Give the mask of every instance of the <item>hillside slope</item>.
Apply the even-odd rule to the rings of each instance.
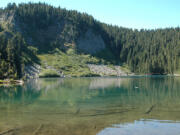
[[[14,4],[10,4],[5,8],[0,10],[0,79],[11,78],[21,78],[25,76],[25,70],[30,66],[36,64],[41,65],[42,70],[45,74],[51,72],[55,75],[54,69],[58,69],[57,73],[65,73],[66,75],[77,76],[86,76],[97,75],[96,73],[92,73],[87,64],[106,65],[125,65],[131,72],[147,74],[172,74],[179,68],[180,42],[180,28],[174,28],[151,30],[134,30],[105,24],[96,20],[90,15],[60,8],[56,8],[43,3],[29,3],[27,4],[19,4],[18,6]],[[51,67],[51,70],[46,71],[46,67]],[[53,63],[50,61],[57,61]]]

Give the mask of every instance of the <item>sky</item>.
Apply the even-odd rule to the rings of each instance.
[[[31,0],[31,2],[44,2],[57,7],[60,6],[60,7],[72,10],[76,10],[80,12],[85,12],[91,15],[96,19],[102,22],[114,25],[116,25],[129,28],[138,29],[151,29],[175,27],[179,27],[180,25],[180,0]],[[26,3],[30,1],[26,0],[0,0],[0,7],[4,7],[8,4],[6,3],[14,2],[18,4],[19,3]]]

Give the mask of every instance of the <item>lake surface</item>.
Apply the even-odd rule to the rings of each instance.
[[[150,77],[112,78],[83,78],[47,79],[29,80],[24,86],[4,87],[0,87],[0,133],[4,133],[7,135],[158,135],[180,135],[180,78],[176,77],[171,77],[154,76]]]

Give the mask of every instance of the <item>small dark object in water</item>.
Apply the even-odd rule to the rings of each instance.
[[[155,106],[156,105],[152,105],[148,110],[149,111],[145,112],[145,114],[149,114],[153,109]]]
[[[78,108],[75,114],[79,114],[80,110],[80,108]]]

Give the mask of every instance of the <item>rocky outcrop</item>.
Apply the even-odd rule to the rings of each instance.
[[[10,26],[12,31],[18,32],[22,34],[26,42],[30,45],[37,45],[39,49],[43,50],[44,49],[44,45],[48,46],[51,45],[59,47],[60,47],[61,44],[61,49],[66,47],[65,44],[70,44],[75,43],[76,48],[81,51],[85,53],[94,54],[106,48],[106,45],[103,39],[100,34],[101,33],[96,32],[91,28],[87,28],[86,32],[84,33],[83,33],[77,30],[79,29],[75,27],[74,26],[73,22],[69,20],[63,19],[59,21],[59,20],[54,19],[52,24],[47,27],[43,29],[39,29],[37,28],[32,30],[29,25],[20,21],[18,16],[15,15],[14,11],[5,12],[1,13],[0,14],[0,24],[5,24],[6,29]],[[75,36],[77,39],[78,40],[74,40]],[[76,35],[80,34],[77,38]]]
[[[12,23],[14,20],[14,12],[13,11],[11,12],[0,13],[0,23],[5,23],[3,22]]]
[[[78,39],[77,44],[78,49],[86,53],[94,54],[104,49],[106,48],[104,47],[106,47],[104,42],[101,36],[97,34],[93,33],[94,32],[90,29],[85,33],[86,34],[82,36]]]
[[[27,65],[25,66],[25,70],[24,75],[26,79],[33,79],[41,77],[42,70],[41,66],[37,64],[32,64],[34,65]],[[43,70],[48,70],[55,71],[59,77],[65,77],[65,74],[64,76],[63,72],[60,71],[55,69],[54,67],[48,66],[45,62],[45,68],[44,66]]]
[[[25,78],[29,79],[32,78],[39,78],[39,74],[41,69],[41,66],[37,64],[32,64],[34,65],[27,65],[25,66],[25,70],[24,74]]]
[[[111,67],[106,65],[102,65],[88,64],[88,66],[91,72],[98,74],[102,76],[121,76],[134,75],[131,73],[129,73],[122,70],[120,66],[115,66]]]

